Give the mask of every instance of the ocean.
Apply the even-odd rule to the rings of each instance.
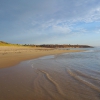
[[[100,48],[96,48],[90,48],[83,52],[66,53],[57,55],[53,55],[37,58],[39,59],[34,59],[26,61],[24,61],[17,65],[13,67],[8,68],[0,69],[0,99],[3,100],[100,100]]]

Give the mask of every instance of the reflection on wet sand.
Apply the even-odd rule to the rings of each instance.
[[[70,68],[70,66],[65,66],[65,63],[60,63],[58,59],[51,57],[53,58],[45,59],[40,59],[23,62],[16,66],[15,67],[7,68],[0,70],[0,99],[3,100],[43,100],[100,100],[99,94],[100,92],[100,88],[99,88],[91,83],[90,83],[84,78],[91,79],[94,77],[86,75],[77,70]],[[96,84],[98,83],[99,85],[100,80],[96,79]],[[46,59],[46,63],[45,61]]]

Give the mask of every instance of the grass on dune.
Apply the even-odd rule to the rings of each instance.
[[[0,41],[0,46],[21,46],[23,45],[16,44],[12,44],[2,41]]]

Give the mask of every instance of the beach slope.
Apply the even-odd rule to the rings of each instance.
[[[45,48],[35,47],[19,46],[0,46],[0,68],[10,67],[15,65],[21,62],[21,61],[33,59],[43,56],[50,55],[54,55],[63,53],[74,52],[80,52],[80,50],[71,50],[65,49],[67,50],[62,50],[51,48],[53,49],[49,48]]]

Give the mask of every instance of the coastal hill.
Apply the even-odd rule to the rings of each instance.
[[[0,41],[0,46],[28,46],[35,47],[39,47],[52,48],[94,48],[92,46],[84,45],[75,45],[65,44],[59,45],[61,44],[44,44],[40,45],[28,44],[21,45],[19,44],[13,44],[2,41]]]
[[[28,44],[29,45],[25,44],[24,46],[39,47],[52,48],[94,48],[92,46],[84,45],[76,45],[64,44],[44,44],[40,45]]]
[[[62,45],[56,44],[54,45],[40,45],[40,47],[44,47],[53,48],[94,48],[92,46],[84,45],[76,45],[64,44]]]
[[[18,46],[20,44],[13,44],[2,41],[0,41],[0,46]]]
[[[12,45],[8,43],[3,41],[0,41],[0,46],[3,46]]]

